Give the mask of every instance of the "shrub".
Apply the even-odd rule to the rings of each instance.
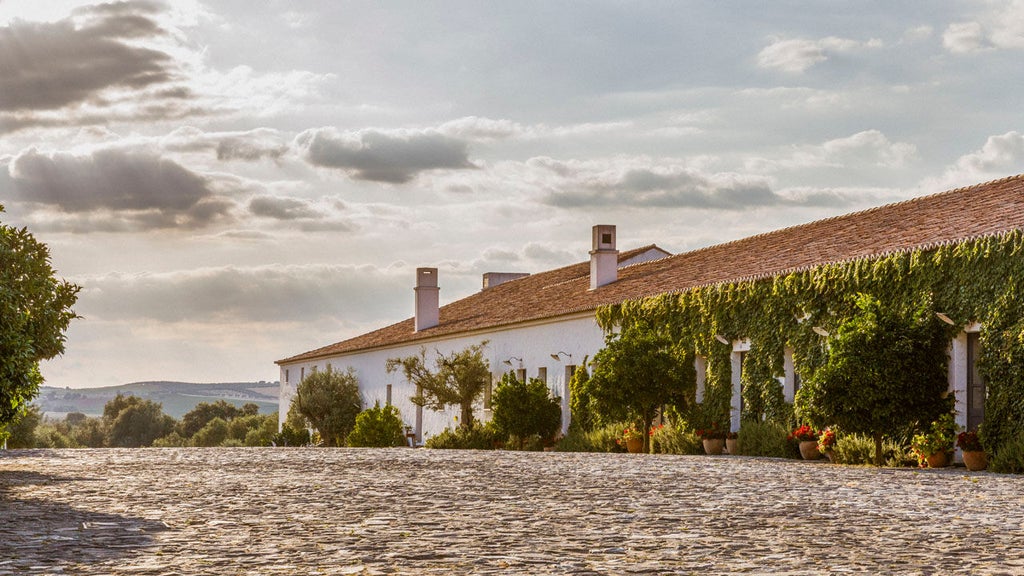
[[[1015,436],[1011,437],[1007,442],[1001,445],[990,459],[987,467],[994,472],[1019,474],[1024,473],[1024,435],[1018,432]]]
[[[738,434],[737,443],[737,452],[742,455],[752,456],[788,458],[800,458],[798,443],[788,439],[790,433],[787,427],[775,422],[761,422],[749,421],[744,423]]]
[[[875,440],[867,435],[859,434],[845,434],[838,437],[833,447],[832,461],[839,464],[858,465],[868,465],[874,463],[875,445]],[[898,467],[916,465],[916,457],[905,447],[893,441],[885,440],[883,444],[883,459],[886,466]]]
[[[354,370],[350,368],[343,373],[331,370],[316,372],[307,376],[298,386],[292,405],[320,434],[325,446],[343,446],[348,435],[354,426],[356,417],[362,409],[362,401],[359,389],[359,383]]]
[[[689,455],[696,455],[703,454],[703,448],[701,440],[696,434],[691,431],[687,430],[685,426],[677,426],[669,424],[654,428],[654,433],[651,437],[652,449],[654,453]]]
[[[374,407],[363,411],[357,415],[354,427],[348,438],[348,445],[354,447],[393,447],[406,445],[403,422],[398,409],[390,405],[381,408],[378,401]]]
[[[442,432],[426,440],[425,447],[433,449],[468,449],[487,450],[494,449],[496,443],[500,440],[500,436],[493,426],[481,424],[476,420],[473,425],[468,429],[461,427],[455,430],[447,428]]]
[[[243,447],[244,443],[237,439],[230,437],[221,442],[220,447]]]
[[[164,448],[173,447],[182,447],[188,445],[188,440],[184,438],[176,431],[155,440],[151,446]]]
[[[281,428],[281,430],[273,435],[272,439],[273,445],[281,447],[286,446],[297,447],[306,446],[310,444],[312,440],[309,430],[303,427],[296,427],[286,422]]]
[[[625,452],[625,448],[617,443],[624,429],[631,425],[625,423],[613,423],[584,432],[578,429],[571,430],[569,434],[558,443],[558,451],[575,452]]]
[[[559,398],[552,398],[546,384],[540,379],[532,378],[525,382],[519,380],[511,371],[504,375],[492,396],[493,416],[492,423],[504,438],[512,437],[518,440],[519,449],[523,449],[525,442],[535,435],[547,441],[553,438],[561,426],[561,407]]]
[[[277,433],[277,421],[278,417],[276,412],[262,416],[257,416],[257,425],[248,429],[244,438],[244,444],[247,446],[270,446],[274,440]]]

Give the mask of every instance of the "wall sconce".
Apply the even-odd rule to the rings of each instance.
[[[726,345],[729,345],[730,343],[724,336],[720,334],[715,334],[715,339],[719,342]]]
[[[812,331],[820,336],[825,337],[829,337],[830,333],[825,329],[819,326],[814,326],[813,328],[812,326]]]
[[[935,315],[943,322],[949,325],[955,325],[955,323],[949,316],[945,314],[940,312],[936,312]]]
[[[566,356],[567,358],[571,360],[572,356],[571,354],[566,353],[563,351],[559,351],[559,352],[551,354],[550,355],[551,358],[556,361],[560,361],[560,356]]]
[[[511,367],[512,365],[512,361],[515,360],[521,363],[524,359],[516,357],[513,356],[508,359],[503,361],[503,363]]]

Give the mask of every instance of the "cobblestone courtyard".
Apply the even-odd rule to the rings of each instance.
[[[128,449],[0,452],[0,574],[716,574],[739,573],[804,574],[878,573],[893,574],[1024,574],[1024,478],[948,469],[937,471],[887,470],[748,458],[407,450],[285,449]]]

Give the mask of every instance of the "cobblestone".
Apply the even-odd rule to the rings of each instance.
[[[0,454],[0,574],[190,575],[195,574],[784,574],[1024,574],[1024,478],[955,469],[917,471],[833,466],[820,463],[729,457],[347,449],[237,449],[172,449],[13,451]]]

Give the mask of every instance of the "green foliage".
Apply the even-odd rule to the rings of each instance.
[[[832,461],[837,464],[858,465],[867,465],[875,463],[875,441],[872,437],[861,434],[839,434],[832,450]],[[886,466],[899,467],[917,464],[915,458],[908,452],[907,448],[898,443],[891,440],[883,440],[883,461]]]
[[[980,432],[981,438],[988,452],[993,453],[1000,451],[1005,446],[1015,444],[1024,433],[1024,295],[1021,291],[1022,274],[1005,278],[1002,284],[1004,291],[985,320],[981,337],[982,358],[979,364],[980,371],[985,380],[988,396],[985,407],[985,422]]]
[[[222,445],[229,437],[230,431],[228,422],[222,418],[218,417],[210,421],[191,438],[191,444],[197,447],[214,447]]]
[[[363,411],[357,415],[354,428],[348,438],[348,445],[354,447],[394,447],[407,445],[404,432],[404,424],[399,411],[396,407],[390,405],[382,407],[376,401],[374,407]]]
[[[414,404],[438,411],[443,411],[449,406],[459,405],[461,412],[460,426],[468,428],[474,423],[473,406],[490,381],[489,365],[483,354],[487,341],[447,355],[436,351],[435,370],[431,370],[427,367],[426,350],[422,348],[419,355],[402,358],[389,358],[386,363],[386,371],[390,373],[401,370],[407,380],[417,388],[417,394],[410,399]]]
[[[447,428],[442,432],[426,440],[424,444],[426,448],[435,449],[458,449],[491,450],[500,442],[500,436],[493,426],[483,425],[475,421],[469,428],[461,426],[454,430]]]
[[[588,356],[584,356],[582,363],[574,371],[569,383],[570,407],[570,433],[576,430],[586,432],[592,430],[597,423],[598,415],[593,399],[588,391],[589,373],[587,369]]]
[[[182,437],[190,438],[216,417],[228,421],[246,414],[245,408],[255,407],[255,411],[251,411],[254,415],[258,410],[258,406],[254,404],[246,404],[244,408],[240,409],[234,405],[224,400],[218,400],[212,403],[200,402],[190,411],[183,415],[177,430]]]
[[[692,397],[695,384],[692,353],[679,346],[670,333],[658,325],[644,322],[636,322],[623,327],[620,333],[607,335],[604,348],[595,355],[593,372],[586,384],[586,390],[597,412],[604,421],[615,419],[634,421],[641,430],[648,430],[660,407],[669,404],[681,407],[687,405],[687,398]],[[649,438],[644,436],[645,451],[649,451]]]
[[[546,384],[539,379],[532,378],[525,382],[518,380],[513,372],[504,375],[492,396],[492,424],[503,437],[516,439],[521,450],[526,440],[533,436],[538,436],[545,441],[553,439],[561,425],[561,409],[560,398],[552,398]]]
[[[701,439],[685,426],[667,424],[654,429],[654,433],[651,437],[652,453],[687,455],[699,455],[704,453]]]
[[[1020,474],[1024,473],[1024,433],[1008,440],[1000,446],[993,456],[989,459],[988,468],[991,471],[1001,473],[1009,473]]]
[[[183,447],[189,445],[189,440],[183,437],[176,431],[172,431],[171,433],[155,440],[152,445],[154,447],[164,448],[171,447]]]
[[[23,406],[19,414],[11,421],[4,428],[7,434],[7,445],[9,449],[32,448],[36,447],[36,430],[42,421],[42,414],[40,410],[36,405],[28,404]]]
[[[309,445],[312,439],[308,429],[303,427],[301,428],[296,428],[286,422],[281,428],[280,432],[278,432],[272,437],[272,441],[275,446],[282,447],[288,446],[293,447],[299,447]]]
[[[787,458],[800,458],[798,444],[787,439],[789,432],[788,428],[779,423],[768,421],[762,422],[748,421],[743,423],[737,438],[737,451],[739,455],[766,457]]]
[[[911,443],[911,447],[917,455],[919,463],[924,463],[930,455],[941,452],[952,451],[955,442],[957,428],[954,415],[951,411],[943,414],[924,431],[913,436]]]
[[[330,370],[317,372],[307,376],[299,385],[292,405],[320,434],[325,446],[343,446],[348,435],[354,426],[357,414],[362,410],[362,401],[355,372],[351,368],[345,372],[338,372]]]
[[[831,349],[824,364],[797,393],[799,414],[817,426],[836,425],[846,432],[869,434],[876,439],[876,465],[882,465],[882,437],[900,433],[907,428],[931,422],[950,409],[949,404],[943,397],[948,387],[946,351],[951,334],[928,307],[921,307],[910,313],[882,303],[879,299],[863,294],[857,298],[855,314],[840,323],[830,342]]]
[[[65,333],[70,323],[76,316],[71,308],[77,300],[78,286],[56,278],[51,266],[48,247],[34,238],[25,228],[19,229],[0,224],[0,425],[10,422],[37,393],[42,380],[38,367],[40,361],[55,357],[64,351]]]
[[[619,445],[617,441],[625,428],[631,426],[627,423],[618,422],[608,424],[589,431],[577,430],[570,430],[569,434],[558,443],[557,450],[568,452],[625,452],[625,448]]]
[[[119,394],[104,405],[104,419],[107,424],[107,434],[106,445],[112,447],[139,447],[150,446],[154,440],[171,432],[176,424],[173,418],[164,414],[159,403],[137,397]]]

